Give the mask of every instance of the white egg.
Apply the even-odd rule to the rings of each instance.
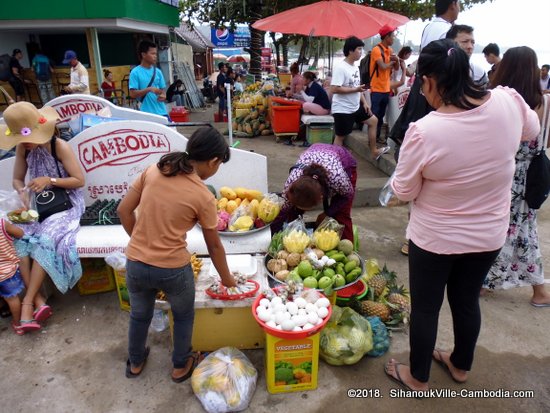
[[[267,306],[268,308],[271,302],[266,298],[262,298],[259,303],[259,305],[267,308]]]
[[[318,307],[315,304],[307,302],[305,309],[309,314],[312,311],[316,311]]]
[[[318,316],[322,319],[326,317],[327,317],[329,311],[328,311],[327,307],[319,307],[317,311]]]
[[[276,328],[277,324],[272,320],[270,320],[266,322],[266,325],[272,328]]]
[[[262,312],[266,312],[267,310],[266,308],[262,306],[258,306],[257,308],[256,306],[256,314],[258,315]]]
[[[280,297],[276,296],[271,300],[271,306],[273,307],[277,305],[278,304],[282,304],[282,299]]]
[[[263,311],[258,314],[258,318],[266,323],[272,319],[272,315],[266,311]]]
[[[282,330],[282,326],[278,324],[274,327],[278,330]]]
[[[306,323],[302,328],[302,330],[306,331],[307,330],[312,329],[314,326],[314,324]]]
[[[285,331],[291,331],[294,329],[295,325],[295,323],[291,320],[284,320],[281,324],[282,329]]]
[[[298,308],[305,308],[307,304],[306,300],[304,298],[300,297],[297,298],[293,301],[297,304]]]
[[[301,327],[301,326],[305,325],[308,321],[307,316],[299,315],[297,315],[295,320],[296,324],[297,325]]]
[[[277,312],[285,312],[287,309],[286,305],[281,303],[274,305],[274,311]]]
[[[330,305],[330,301],[325,297],[321,297],[316,301],[315,305],[320,308],[323,307],[329,307]]]
[[[323,319],[322,318],[318,318],[318,320],[316,324],[317,325],[321,324],[322,322],[323,324]]]
[[[307,316],[307,322],[312,324],[314,325],[316,324],[319,317],[317,312],[309,312]]]
[[[298,307],[296,303],[290,301],[286,303],[286,308],[288,312],[292,315],[297,314],[298,310]]]
[[[297,332],[302,331],[302,328],[298,326],[295,326],[292,331]]]
[[[285,313],[281,312],[276,312],[275,314],[274,312],[273,320],[278,324],[282,324],[283,321],[286,320]]]
[[[301,308],[299,309],[297,314],[300,315],[306,316],[307,314],[307,310],[306,312],[305,308]]]
[[[287,311],[286,311],[282,314],[284,314],[284,318],[287,319],[291,319],[291,314]]]

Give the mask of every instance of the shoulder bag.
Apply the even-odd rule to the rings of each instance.
[[[548,102],[550,95],[543,95],[543,118],[541,124],[541,131],[538,140],[540,150],[533,158],[528,168],[527,172],[525,188],[525,199],[530,209],[539,209],[547,198],[550,192],[550,161],[545,152],[547,145],[550,128],[550,117],[549,112],[550,108]]]
[[[41,222],[53,214],[67,210],[73,207],[72,203],[69,197],[68,192],[65,188],[56,187],[52,187],[44,190],[36,195],[35,201],[37,210],[39,217],[38,221]],[[58,163],[58,159],[56,155],[56,137],[54,136],[51,141],[51,152],[55,162],[59,177],[62,178]]]
[[[157,69],[154,65],[153,68],[153,74],[148,84],[145,88],[146,89],[150,87],[153,83],[156,76],[156,71]],[[137,99],[139,102],[143,102],[144,99],[147,94],[144,95]]]

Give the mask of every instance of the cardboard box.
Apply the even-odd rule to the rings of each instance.
[[[130,311],[130,307],[129,296],[126,284],[126,270],[114,270],[114,275],[119,302],[121,309],[125,311]]]
[[[301,339],[287,339],[276,337],[266,333],[265,364],[267,390],[273,394],[279,393],[309,390],[313,390],[317,388],[318,369],[319,361],[319,343],[320,333]],[[285,376],[286,381],[280,380],[281,376]],[[286,370],[283,375],[281,370],[277,372],[278,369]],[[293,374],[289,374],[289,368]]]
[[[86,258],[81,260],[81,262],[83,273],[81,279],[77,282],[77,287],[80,295],[88,295],[111,291],[115,289],[115,283],[112,270],[102,258]]]

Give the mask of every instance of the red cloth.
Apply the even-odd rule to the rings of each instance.
[[[101,85],[101,89],[103,90],[105,99],[106,98],[111,98],[113,92],[116,87],[114,82],[110,83],[106,81],[104,81]]]

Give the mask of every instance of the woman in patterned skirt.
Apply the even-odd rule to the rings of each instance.
[[[524,196],[527,172],[532,159],[537,154],[544,131],[542,129],[539,136],[527,142],[522,142],[516,155],[516,166],[512,188],[512,198],[510,216],[510,223],[505,244],[488,274],[483,286],[484,290],[506,289],[523,286],[532,286],[533,290],[531,304],[536,307],[550,307],[550,294],[544,287],[544,275],[537,231],[537,211],[528,207]],[[492,82],[493,87],[500,85],[514,88],[524,99],[531,108],[537,112],[538,117],[542,122],[544,105],[539,79],[539,70],[536,53],[529,47],[524,46],[511,48],[505,53]],[[519,66],[523,70],[516,70]]]
[[[326,216],[332,217],[345,227],[341,239],[348,239],[353,241],[353,229],[351,215],[351,210],[355,192],[357,176],[356,161],[349,151],[343,147],[329,144],[318,143],[313,145],[301,154],[297,162],[291,169],[284,188],[283,197],[285,201],[280,213],[271,226],[272,232],[278,232],[282,227],[284,222],[290,222],[306,211],[311,210],[322,204],[324,212],[316,219],[319,225]]]
[[[76,236],[80,227],[79,222],[85,208],[83,194],[81,188],[84,184],[84,177],[77,160],[69,145],[61,139],[56,139],[56,122],[58,117],[55,109],[48,107],[38,110],[29,102],[19,102],[8,107],[3,114],[6,125],[0,125],[0,148],[9,149],[16,145],[16,157],[13,178],[13,186],[18,192],[25,207],[29,207],[29,193],[38,193],[47,188],[57,187],[66,189],[73,208],[51,215],[42,221],[23,225],[25,236],[15,242],[16,252],[21,259],[20,268],[27,290],[22,302],[21,317],[21,330],[31,331],[37,329],[37,323],[45,320],[53,313],[39,290],[47,273],[58,289],[63,293],[74,286],[83,274],[76,248]],[[29,180],[25,185],[25,178],[28,173]]]

